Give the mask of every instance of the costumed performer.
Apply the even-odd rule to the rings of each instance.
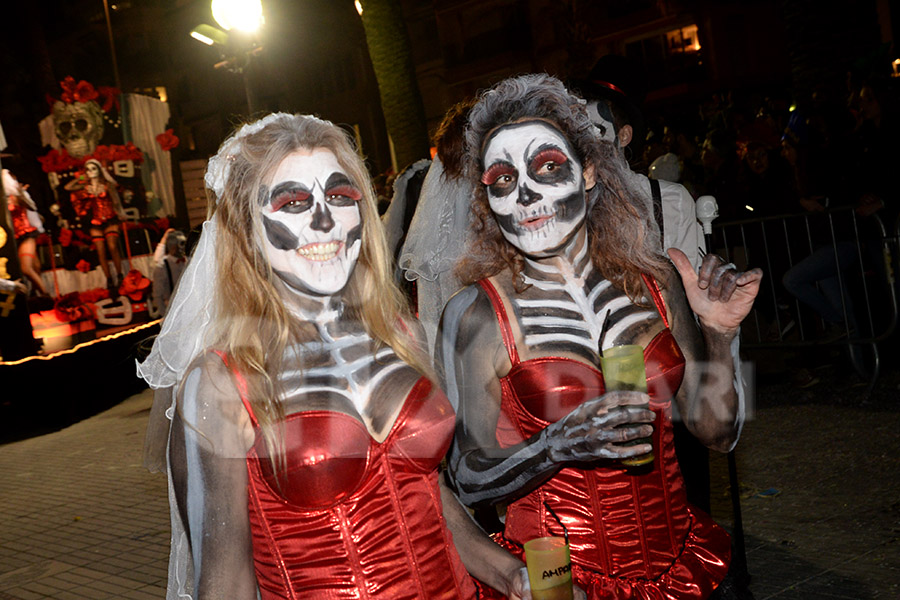
[[[524,566],[480,531],[444,483],[438,467],[453,438],[454,414],[443,392],[430,380],[422,338],[393,279],[390,261],[370,179],[347,134],[332,124],[314,117],[277,113],[245,126],[228,139],[209,163],[205,181],[216,201],[149,356],[137,369],[156,391],[148,437],[160,436],[159,406],[169,406],[168,470],[173,533],[168,598],[332,598],[476,598],[476,578],[513,598],[530,598]]]
[[[116,288],[123,278],[121,253],[119,249],[120,221],[125,219],[119,198],[116,181],[97,159],[88,159],[84,165],[84,175],[77,177],[65,185],[65,189],[71,192],[70,199],[73,209],[79,220],[87,220],[89,232],[97,252],[99,262],[107,281],[107,287]],[[107,259],[107,247],[116,269],[119,282],[112,278]]]
[[[7,206],[12,219],[13,228],[21,271],[32,283],[37,293],[44,296],[48,295],[40,274],[40,261],[37,255],[37,238],[44,230],[40,215],[34,202],[27,190],[28,186],[21,184],[15,176],[8,169],[2,169],[2,182],[7,199]]]
[[[672,400],[691,431],[709,447],[726,452],[738,441],[744,410],[733,384],[732,342],[757,293],[761,271],[739,272],[715,255],[706,255],[698,274],[680,250],[668,250],[677,271],[660,254],[660,240],[648,206],[625,184],[627,166],[615,145],[599,139],[581,99],[569,93],[559,81],[547,75],[529,75],[503,81],[484,94],[470,113],[467,134],[469,175],[475,187],[472,247],[458,270],[461,280],[472,284],[453,296],[444,311],[437,349],[448,395],[458,410],[457,430],[448,468],[461,500],[473,507],[509,502],[501,542],[516,553],[529,539],[561,533],[554,511],[568,530],[574,579],[592,598],[693,599],[707,598],[727,575],[730,553],[729,537],[709,516],[688,506],[672,443]],[[598,348],[637,343],[643,347],[650,395],[639,392],[607,392],[598,365]],[[652,452],[656,459],[644,468],[628,469],[619,461]],[[652,443],[622,444],[652,435]]]

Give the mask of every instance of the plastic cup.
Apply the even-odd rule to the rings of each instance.
[[[600,358],[606,391],[634,391],[647,392],[647,384],[643,352],[643,348],[639,345],[619,345],[604,350]],[[655,459],[652,451],[648,454],[620,460],[622,464],[629,467],[640,466],[650,463]],[[652,438],[641,438],[622,444],[628,446],[652,443]]]
[[[564,537],[543,537],[530,540],[524,544],[525,558],[533,600],[573,600],[573,591],[569,547]]]

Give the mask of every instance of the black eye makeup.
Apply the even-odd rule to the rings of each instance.
[[[271,211],[275,212],[283,210],[284,212],[293,213],[303,212],[310,209],[313,203],[313,199],[311,191],[296,182],[284,182],[275,186],[270,197]]]
[[[565,182],[571,180],[571,164],[567,155],[559,148],[555,146],[546,144],[540,147],[529,163],[529,171],[532,178],[541,183],[546,183],[551,184]]]
[[[343,173],[336,172],[329,176],[324,186],[326,202],[334,206],[351,206],[362,199],[362,194],[358,187]]]

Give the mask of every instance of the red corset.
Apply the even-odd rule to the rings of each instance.
[[[118,218],[113,202],[107,189],[95,196],[89,193],[84,188],[71,193],[70,197],[73,208],[79,219],[90,215],[90,223],[94,226],[101,226],[111,220]]]
[[[475,586],[462,564],[443,519],[437,469],[452,439],[455,417],[447,398],[425,378],[421,378],[410,392],[388,436],[380,443],[374,441],[362,423],[351,415],[332,411],[310,411],[288,415],[284,431],[287,454],[287,475],[276,482],[261,435],[248,453],[249,507],[256,575],[263,600],[278,598],[370,599],[475,598]],[[245,403],[256,428],[256,422],[249,404]]]
[[[547,424],[558,421],[584,402],[603,394],[605,390],[602,373],[594,367],[574,359],[562,357],[541,357],[522,362],[516,362],[504,379],[516,392],[517,398],[526,412]],[[652,400],[662,398],[666,406],[680,385],[684,371],[684,357],[670,331],[666,328],[653,338],[644,351],[647,375],[648,391]]]
[[[614,461],[600,461],[563,468],[536,490],[508,505],[503,535],[507,547],[514,551],[531,538],[563,533],[544,507],[544,501],[554,509],[568,529],[574,577],[592,599],[705,599],[727,572],[730,555],[730,538],[711,518],[687,504],[684,486],[675,455],[671,419],[671,399],[683,379],[685,359],[667,326],[644,350],[651,406],[656,414],[653,438],[655,458],[651,468],[630,471]],[[480,283],[491,299],[513,367],[501,381],[502,399],[496,437],[501,448],[518,444],[569,413],[581,403],[605,393],[602,373],[592,366],[569,358],[543,357],[520,362],[506,312],[493,285],[485,280]],[[654,281],[645,279],[665,323],[665,307]]]
[[[8,207],[13,223],[14,235],[17,240],[29,233],[37,231],[37,229],[29,222],[25,207],[18,204],[8,203]]]

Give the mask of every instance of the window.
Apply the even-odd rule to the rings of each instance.
[[[689,25],[627,43],[625,48],[626,56],[644,66],[652,87],[662,87],[675,83],[697,81],[705,78],[698,28],[696,24]]]

